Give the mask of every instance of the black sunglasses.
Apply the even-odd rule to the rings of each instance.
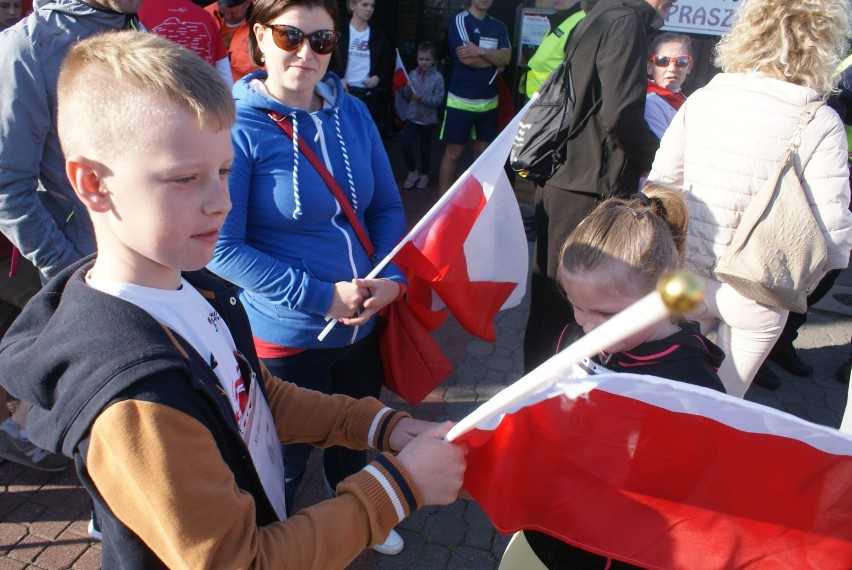
[[[306,37],[312,50],[318,54],[326,55],[332,52],[336,47],[340,33],[332,30],[318,30],[308,34],[295,27],[281,24],[263,24],[264,27],[269,28],[272,32],[272,37],[276,46],[285,51],[290,52],[297,50],[303,43]]]
[[[663,56],[656,56],[649,59],[656,67],[668,67],[673,60],[677,68],[685,68],[691,63],[692,57],[688,55],[682,55],[671,58],[673,57]]]

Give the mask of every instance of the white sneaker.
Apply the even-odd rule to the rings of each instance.
[[[395,555],[400,553],[404,547],[404,543],[403,539],[399,533],[392,529],[384,543],[373,545],[372,549],[381,554],[388,555]]]
[[[62,471],[71,463],[70,459],[58,454],[52,453],[38,447],[30,441],[10,418],[0,424],[0,458],[8,460],[29,467],[45,471]]]
[[[90,538],[101,543],[102,539],[102,534],[100,530],[96,526],[94,518],[90,518],[87,529],[88,534]]]
[[[416,171],[409,171],[408,175],[403,184],[403,189],[410,189],[414,187],[419,178],[419,172],[415,170]]]

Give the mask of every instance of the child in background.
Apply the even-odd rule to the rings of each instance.
[[[691,39],[684,34],[665,33],[655,39],[650,50],[650,55],[647,65],[648,78],[646,99],[645,118],[652,132],[661,138],[677,112],[686,100],[680,88],[693,68],[692,57]]]
[[[443,76],[436,69],[437,57],[437,48],[430,42],[426,41],[419,45],[417,51],[418,67],[409,73],[409,82],[402,92],[405,99],[409,101],[402,133],[403,154],[409,172],[402,188],[409,189],[415,186],[421,189],[427,187],[429,182],[428,176],[431,165],[431,148],[433,133],[438,121],[438,109],[444,98],[445,93]],[[420,160],[420,171],[417,170],[415,158],[414,143],[415,138],[419,138]]]
[[[657,185],[646,184],[642,192],[628,199],[612,198],[602,203],[570,234],[561,250],[557,277],[566,297],[573,306],[576,322],[567,326],[560,339],[558,349],[565,347],[578,337],[593,330],[613,316],[653,291],[659,279],[681,266],[688,219],[687,206],[680,194]],[[724,392],[724,388],[716,372],[724,357],[722,350],[700,334],[697,323],[679,320],[664,320],[625,339],[597,357],[596,362],[611,371],[647,374],[697,385]],[[526,530],[524,536],[537,557],[549,568],[638,568],[628,564],[589,552],[536,531]]]
[[[66,171],[78,198],[90,212],[99,252],[65,269],[33,297],[0,345],[0,378],[11,393],[32,402],[27,431],[35,444],[74,458],[80,479],[93,499],[103,535],[103,568],[343,568],[368,545],[382,542],[394,526],[422,505],[452,503],[462,483],[465,450],[442,440],[450,425],[416,421],[368,397],[360,400],[303,389],[271,376],[256,357],[250,327],[235,288],[205,270],[231,206],[227,182],[233,155],[230,132],[236,114],[232,95],[211,66],[189,51],[153,34],[121,32],[91,36],[72,47],[61,68],[58,84],[58,130],[66,158]],[[400,452],[379,454],[371,464],[337,485],[336,497],[286,518],[281,442],[295,442]]]

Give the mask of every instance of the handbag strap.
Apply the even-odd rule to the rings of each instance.
[[[801,135],[807,125],[811,122],[817,111],[825,102],[820,100],[809,103],[802,109],[789,144],[777,165],[774,177],[769,177],[760,189],[758,193],[753,196],[740,222],[742,225],[749,219],[750,229],[746,232],[735,232],[734,237],[729,247],[734,252],[741,251],[750,237],[757,224],[772,202],[774,197],[780,192],[783,178],[793,167],[793,158],[797,152],[801,142]],[[800,184],[799,189],[803,191]]]
[[[299,150],[311,164],[324,181],[341,207],[349,222],[370,259],[375,260],[376,251],[369,238],[364,228],[358,219],[348,199],[338,183],[325,165],[300,136],[298,143]],[[285,116],[272,111],[268,111],[269,116],[292,141],[294,137],[294,128]]]
[[[819,108],[825,104],[825,101],[821,100],[813,101],[805,105],[800,114],[796,124],[795,130],[791,139],[789,149],[790,157],[797,152],[801,142],[801,134],[814,117]]]
[[[825,102],[821,100],[807,103],[802,110],[797,120],[796,125],[788,146],[778,164],[774,179],[774,184],[772,187],[766,186],[764,191],[755,196],[754,199],[758,204],[762,204],[764,209],[768,206],[774,194],[779,181],[787,168],[793,168],[792,161],[798,150],[801,143],[801,136],[804,130],[814,117],[817,111]]]

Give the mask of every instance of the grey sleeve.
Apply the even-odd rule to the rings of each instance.
[[[43,153],[54,115],[44,71],[30,40],[15,30],[9,30],[0,36],[0,74],[3,79],[0,83],[0,231],[12,241],[44,274],[48,276],[81,257],[59,228],[50,213],[44,208],[37,193]]]

